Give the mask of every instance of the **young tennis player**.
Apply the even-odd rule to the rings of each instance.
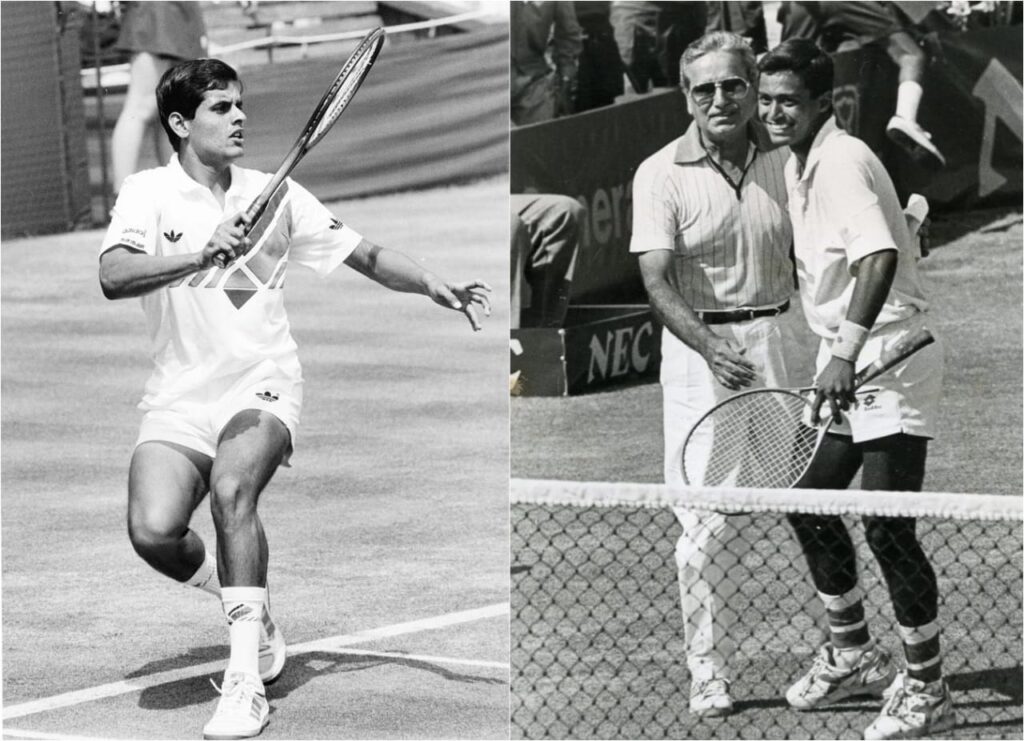
[[[825,403],[837,421],[826,434],[812,465],[797,486],[826,489],[846,488],[860,468],[864,490],[921,491],[929,440],[935,434],[943,368],[941,345],[932,343],[871,383],[879,389],[859,398],[854,393],[855,369],[870,364],[888,347],[923,327],[927,306],[916,268],[917,251],[893,185],[880,161],[863,142],[839,129],[832,115],[833,66],[830,57],[809,41],[794,39],[783,43],[760,60],[759,115],[773,141],[791,147],[785,173],[802,305],[810,327],[821,337],[812,417],[818,417]],[[831,637],[809,671],[786,692],[789,703],[799,709],[814,709],[853,695],[885,695],[881,715],[865,731],[865,739],[917,738],[952,727],[956,721],[948,688],[942,677],[937,614],[938,594],[935,574],[917,539],[913,518],[864,517],[866,538],[887,583],[906,657],[906,671],[897,673],[889,654],[869,635],[850,536],[839,516],[793,515],[789,517],[803,549],[817,590],[826,607]]]
[[[216,59],[204,59],[177,64],[162,76],[156,91],[160,120],[176,153],[167,165],[126,178],[100,251],[99,279],[106,298],[141,297],[155,364],[140,406],[145,412],[129,471],[128,529],[133,548],[149,565],[169,577],[220,596],[229,625],[230,653],[216,712],[204,729],[204,738],[233,739],[257,736],[267,724],[269,711],[263,685],[279,677],[285,662],[285,642],[270,617],[266,586],[269,549],[257,508],[258,498],[279,465],[288,465],[299,423],[303,380],[285,309],[282,287],[287,267],[303,265],[325,276],[342,263],[392,290],[423,294],[442,306],[464,313],[475,331],[480,329],[481,315],[490,314],[489,287],[481,281],[447,283],[402,254],[367,242],[294,181],[286,180],[256,224],[249,224],[243,213],[271,176],[234,165],[244,152],[246,115],[242,111],[242,86],[234,70]],[[217,541],[216,558],[189,525],[192,514],[209,491]]]

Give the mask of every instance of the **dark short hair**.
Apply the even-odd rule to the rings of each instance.
[[[179,151],[180,139],[170,128],[168,118],[171,113],[177,112],[187,119],[192,119],[206,92],[212,89],[222,90],[227,88],[230,83],[237,83],[241,88],[241,83],[235,70],[227,64],[217,59],[206,58],[181,62],[168,69],[162,76],[156,88],[157,107],[161,123],[175,152]]]
[[[834,70],[831,57],[813,42],[806,39],[793,38],[784,42],[763,56],[757,65],[762,75],[788,71],[798,76],[814,98],[833,90]]]

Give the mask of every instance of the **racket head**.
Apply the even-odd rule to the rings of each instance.
[[[383,27],[378,27],[365,36],[346,62],[330,87],[320,100],[305,127],[294,145],[267,185],[246,210],[251,223],[246,229],[247,234],[262,214],[276,191],[303,157],[328,131],[348,105],[365,78],[381,50],[386,35]]]
[[[756,389],[731,396],[705,413],[690,429],[683,444],[681,465],[684,482],[691,486],[773,488],[791,488],[805,473],[832,420],[828,420],[816,428],[809,423],[810,400],[797,390],[781,389]]]
[[[365,79],[380,52],[386,36],[384,28],[378,27],[369,33],[360,43],[350,56],[334,81],[317,106],[306,127],[308,134],[304,139],[303,150],[307,151],[323,138],[349,104]]]

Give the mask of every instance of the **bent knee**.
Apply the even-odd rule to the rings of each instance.
[[[155,552],[174,547],[188,531],[188,524],[157,517],[150,517],[143,515],[134,515],[129,517],[128,524],[128,533],[130,542],[137,553],[142,554]]]
[[[253,484],[247,478],[232,474],[225,474],[217,477],[211,484],[211,505],[214,518],[224,522],[228,522],[238,519],[242,519],[252,514],[255,510],[257,493]]]

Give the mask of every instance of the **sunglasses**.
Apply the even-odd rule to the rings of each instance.
[[[703,83],[692,86],[689,91],[694,101],[700,105],[707,105],[713,100],[716,90],[721,90],[724,97],[729,100],[740,100],[745,98],[750,89],[750,84],[747,80],[737,77],[732,77],[723,80]]]

